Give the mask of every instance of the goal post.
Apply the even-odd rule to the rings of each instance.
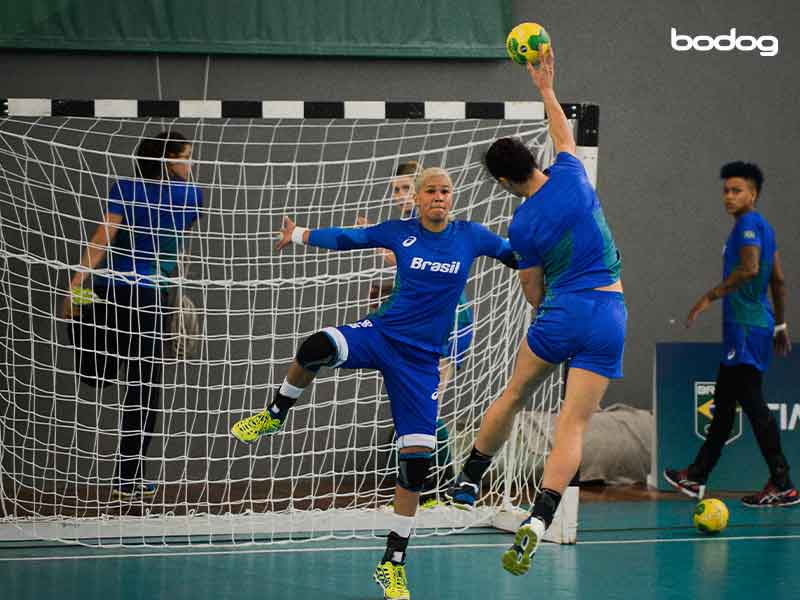
[[[46,539],[107,546],[171,543],[261,543],[384,535],[394,487],[396,462],[391,414],[378,372],[323,369],[291,413],[283,432],[247,447],[229,436],[234,421],[263,409],[282,380],[300,342],[323,327],[352,323],[369,313],[369,285],[394,276],[374,251],[331,252],[309,247],[274,251],[275,235],[285,214],[305,227],[352,227],[360,216],[373,223],[398,217],[388,191],[397,164],[409,160],[447,169],[454,181],[454,218],[475,220],[504,236],[518,201],[490,181],[481,164],[482,153],[497,137],[514,136],[526,141],[544,166],[553,161],[543,106],[540,102],[270,102],[7,99],[0,121],[0,540]],[[146,458],[146,478],[158,486],[154,497],[125,503],[110,498],[125,402],[126,370],[110,375],[105,388],[82,385],[76,373],[74,345],[57,310],[64,301],[68,279],[107,206],[107,192],[115,180],[132,178],[137,143],[166,129],[181,131],[193,146],[192,180],[205,197],[197,224],[186,233],[181,267],[167,282],[196,306],[192,357],[164,357],[155,432]],[[474,337],[465,359],[440,400],[440,416],[447,428],[451,456],[456,473],[472,446],[484,412],[506,385],[531,315],[513,272],[496,261],[481,257],[474,265],[466,291],[474,317]],[[536,491],[563,390],[563,372],[560,367],[539,386],[487,476],[478,509],[470,513],[442,505],[417,512],[417,535],[441,535],[480,525],[515,531]],[[594,183],[597,171],[597,113],[594,105],[563,105],[576,128],[580,157]],[[578,489],[570,488],[547,535],[553,542],[574,543],[577,529]]]

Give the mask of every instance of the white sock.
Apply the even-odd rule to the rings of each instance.
[[[285,378],[279,390],[280,394],[289,398],[296,399],[300,397],[304,390],[304,388],[297,387],[290,384],[286,378]]]
[[[530,528],[534,531],[537,536],[537,540],[541,541],[547,528],[546,527],[544,521],[534,515],[530,520],[529,523]]]
[[[393,515],[394,519],[394,523],[391,529],[401,537],[405,538],[409,538],[416,518],[412,516],[404,516],[396,513]]]

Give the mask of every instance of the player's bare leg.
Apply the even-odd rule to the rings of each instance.
[[[494,455],[508,438],[516,415],[522,410],[529,398],[530,391],[534,389],[554,370],[555,366],[543,360],[532,352],[526,340],[523,340],[518,351],[514,371],[511,379],[501,396],[494,401],[484,416],[473,450],[452,487],[446,492],[454,506],[469,510],[474,506],[480,491],[480,482]]]
[[[511,379],[501,396],[494,401],[484,416],[476,441],[475,446],[481,453],[492,456],[500,449],[510,435],[515,417],[524,407],[529,398],[530,392],[536,388],[553,370],[555,366],[543,360],[532,352],[526,340],[523,340],[518,351],[514,371]]]
[[[542,487],[562,492],[566,489],[579,467],[582,456],[582,443],[585,432],[592,415],[597,409],[609,384],[609,379],[594,372],[579,368],[572,368],[569,372],[565,398],[556,421],[555,433],[552,448],[545,464]]]
[[[503,568],[515,575],[524,574],[529,568],[539,542],[552,521],[562,495],[578,470],[582,456],[583,437],[592,415],[596,411],[609,383],[608,378],[582,368],[571,368],[569,374],[565,398],[556,422],[553,446],[545,463],[541,492],[537,495],[531,515],[522,523],[515,536],[514,544],[502,555]]]

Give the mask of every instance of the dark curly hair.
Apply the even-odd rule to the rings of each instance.
[[[529,179],[537,167],[536,161],[532,153],[523,142],[515,138],[500,138],[495,141],[484,154],[483,161],[490,174],[496,179],[505,178],[514,183],[521,183]]]
[[[757,196],[760,194],[764,180],[764,176],[762,170],[754,163],[740,161],[736,161],[725,164],[721,167],[720,174],[720,178],[724,180],[729,178],[736,177],[752,182],[755,187]]]
[[[137,175],[145,179],[160,180],[165,178],[163,157],[177,157],[189,143],[184,135],[176,131],[168,130],[160,133],[154,138],[142,138],[136,150],[136,162],[138,171]]]

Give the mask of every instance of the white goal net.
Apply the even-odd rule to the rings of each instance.
[[[388,190],[397,164],[411,159],[448,169],[455,184],[455,218],[476,220],[503,236],[518,201],[490,181],[481,165],[482,152],[499,136],[518,136],[534,149],[546,166],[552,159],[544,120],[303,120],[36,118],[0,117],[0,539],[54,539],[106,545],[189,543],[265,543],[384,535],[395,482],[396,457],[389,405],[378,372],[324,369],[290,414],[283,432],[247,447],[228,434],[234,421],[266,407],[304,338],[324,327],[356,322],[370,311],[369,286],[394,276],[374,251],[333,252],[307,247],[275,252],[276,233],[285,214],[306,227],[351,227],[361,215],[373,223],[399,217]],[[57,315],[68,291],[68,279],[104,213],[112,182],[133,177],[134,152],[141,139],[171,128],[184,134],[193,144],[192,180],[204,194],[199,221],[186,235],[181,267],[169,283],[197,305],[197,353],[186,359],[164,358],[154,411],[155,430],[144,460],[146,479],[156,484],[155,496],[124,501],[111,497],[127,383],[124,360],[103,387],[86,386],[76,374],[76,355],[67,320]],[[474,340],[440,402],[441,431],[435,495],[443,492],[450,459],[459,468],[474,441],[484,411],[506,384],[531,315],[512,270],[483,257],[474,266],[466,292],[474,320]],[[440,506],[418,512],[418,536],[454,532],[475,525],[502,525],[502,514],[529,503],[535,491],[562,388],[560,369],[543,383],[487,477],[479,509],[472,514]]]

